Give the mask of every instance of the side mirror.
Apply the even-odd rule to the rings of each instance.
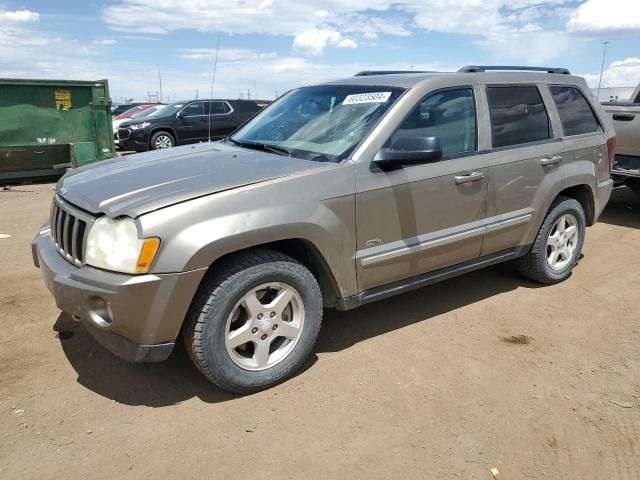
[[[387,169],[398,168],[403,165],[410,165],[421,164],[438,161],[442,158],[443,154],[442,146],[439,137],[429,137],[401,136],[393,140],[390,147],[382,148],[376,155],[373,162],[383,169]]]
[[[184,117],[184,114],[182,112],[178,112],[180,113],[177,113],[176,118],[179,118],[180,119]]]

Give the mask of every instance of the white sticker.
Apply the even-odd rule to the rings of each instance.
[[[343,102],[343,105],[361,104],[370,103],[383,103],[387,102],[392,92],[373,92],[369,93],[365,93],[348,95]]]

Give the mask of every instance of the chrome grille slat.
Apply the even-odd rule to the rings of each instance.
[[[71,215],[65,213],[64,222],[61,229],[62,233],[62,249],[67,255],[70,251],[69,234],[69,226],[72,219]]]
[[[52,206],[50,222],[52,238],[59,253],[68,261],[78,266],[84,265],[84,247],[89,230],[88,226],[93,222],[94,218],[90,215],[71,206],[65,202],[56,195]]]
[[[58,245],[60,249],[64,249],[62,244],[63,240],[62,232],[62,228],[64,224],[66,213],[65,211],[61,209],[58,218],[57,227],[56,225],[57,235]]]
[[[77,239],[78,232],[78,228],[80,221],[74,217],[73,228],[71,235],[71,239],[70,252],[71,256],[74,261],[79,261],[78,252],[78,237]]]

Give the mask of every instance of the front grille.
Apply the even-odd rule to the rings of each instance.
[[[56,198],[53,203],[50,221],[52,236],[58,251],[65,259],[78,266],[84,265],[84,248],[88,231],[88,222],[72,212],[70,208]]]
[[[124,140],[129,138],[131,134],[130,130],[122,128],[120,129],[118,129],[118,137],[120,140]]]

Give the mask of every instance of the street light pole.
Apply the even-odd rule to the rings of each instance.
[[[597,98],[599,102],[600,87],[601,88],[603,73],[605,61],[607,46],[610,42],[608,41],[604,41],[603,44],[603,54],[601,68],[599,81],[597,93]]]

